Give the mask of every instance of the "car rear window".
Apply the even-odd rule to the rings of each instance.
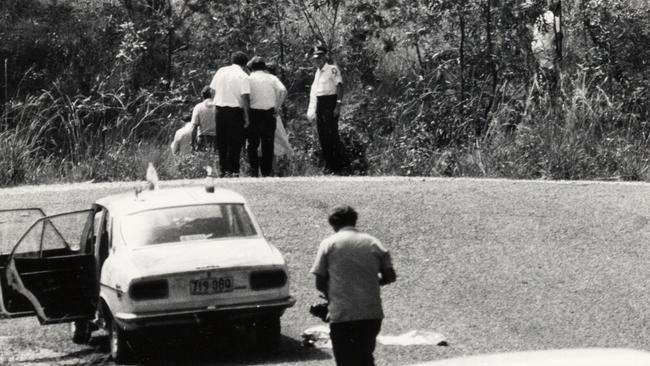
[[[142,246],[176,242],[189,242],[199,240],[207,240],[234,237],[248,237],[258,235],[250,217],[242,204],[211,204],[166,208],[140,212],[130,215],[123,220],[121,227],[122,234],[126,244],[131,246]]]

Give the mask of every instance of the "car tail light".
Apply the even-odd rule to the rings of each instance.
[[[256,290],[262,290],[266,289],[283,287],[287,281],[287,276],[284,270],[279,269],[277,270],[270,270],[258,271],[251,273],[250,278],[250,285],[251,289]]]
[[[131,285],[129,289],[129,295],[131,299],[138,301],[143,300],[156,299],[167,298],[169,295],[169,288],[167,280],[163,279],[164,280],[152,280],[137,282]]]

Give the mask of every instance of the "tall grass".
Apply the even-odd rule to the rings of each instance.
[[[557,100],[553,101],[545,93],[543,98],[528,97],[526,104],[529,108],[514,131],[507,127],[512,118],[512,103],[501,103],[493,115],[490,131],[477,145],[470,149],[457,149],[458,157],[453,159],[460,173],[482,171],[481,176],[541,179],[597,179],[620,180],[649,180],[649,153],[650,143],[644,130],[645,126],[638,122],[633,113],[625,111],[621,102],[617,102],[615,96],[608,95],[599,85],[588,81],[583,73],[564,83]]]
[[[1,167],[7,167],[0,181],[2,186],[24,183],[42,183],[55,181],[104,180],[134,179],[136,175],[133,165],[138,165],[142,150],[154,144],[162,157],[168,149],[159,149],[167,144],[173,131],[180,123],[179,111],[182,101],[167,93],[161,97],[152,92],[140,90],[138,94],[128,97],[122,92],[99,92],[91,96],[68,96],[55,82],[50,90],[44,90],[40,95],[29,95],[22,101],[12,101],[2,115],[3,120],[8,119],[10,127],[0,134]]]
[[[579,72],[575,77],[565,78],[553,95],[542,84],[532,81],[529,87],[504,84],[500,86],[498,103],[489,115],[489,124],[484,134],[476,135],[451,111],[447,109],[442,91],[431,88],[426,92],[433,95],[440,108],[433,107],[427,108],[427,94],[411,86],[407,93],[421,93],[419,98],[390,97],[377,101],[369,107],[381,111],[375,116],[374,132],[384,130],[380,135],[375,134],[367,148],[371,174],[494,177],[533,179],[597,179],[620,180],[650,180],[649,167],[649,143],[645,124],[640,123],[635,113],[627,111],[618,97],[607,94],[594,79],[589,79],[585,73]],[[477,100],[467,99],[468,105],[480,106]]]
[[[564,79],[559,90],[552,97],[545,88],[532,81],[530,88],[505,83],[500,86],[498,101],[489,115],[488,126],[482,134],[476,135],[471,126],[471,113],[462,118],[456,113],[458,105],[448,91],[431,80],[397,80],[395,89],[385,93],[357,89],[352,99],[360,102],[346,106],[340,123],[341,136],[348,153],[348,174],[494,177],[537,179],[591,179],[650,180],[648,128],[624,108],[624,104],[583,73],[579,73],[574,77]],[[12,127],[0,132],[1,186],[60,182],[136,180],[143,179],[148,161],[154,163],[162,179],[196,178],[205,176],[204,166],[218,167],[215,154],[198,152],[184,157],[172,156],[169,144],[175,130],[188,118],[185,114],[191,107],[173,92],[156,93],[143,90],[129,97],[120,92],[100,92],[92,96],[66,96],[55,83],[52,89],[11,104],[6,113]],[[289,136],[296,153],[277,164],[280,175],[321,175],[319,145],[314,127],[301,116],[299,106],[292,105],[297,110],[288,121]],[[466,98],[467,110],[481,107],[479,98]],[[243,172],[247,169],[243,153]]]

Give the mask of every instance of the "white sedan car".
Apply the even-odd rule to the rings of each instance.
[[[88,343],[92,331],[100,327],[108,329],[111,355],[116,360],[127,360],[132,354],[132,345],[140,331],[151,328],[187,325],[223,329],[224,325],[243,325],[253,333],[261,348],[270,349],[277,347],[280,340],[280,319],[285,309],[294,305],[295,299],[290,295],[287,266],[279,250],[267,242],[242,196],[232,191],[221,189],[212,190],[197,187],[163,189],[109,196],[98,200],[87,210],[47,216],[39,209],[0,210],[0,241],[17,240],[10,254],[0,255],[0,317],[10,318],[36,315],[42,324],[72,322],[74,343]],[[15,237],[19,229],[24,235]]]

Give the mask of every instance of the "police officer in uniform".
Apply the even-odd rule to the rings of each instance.
[[[343,153],[338,128],[338,122],[343,94],[343,82],[340,69],[328,60],[326,47],[321,46],[315,46],[312,51],[312,60],[317,69],[310,93],[310,101],[307,116],[310,120],[316,119],[320,145],[322,150],[325,163],[325,173],[340,174],[343,167]]]

